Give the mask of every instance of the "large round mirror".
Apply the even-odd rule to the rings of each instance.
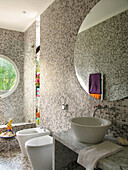
[[[76,74],[77,78],[84,90],[92,96],[98,99],[106,100],[110,101],[117,100],[124,98],[128,96],[128,49],[127,51],[128,45],[128,0],[101,0],[90,12],[86,17],[82,24],[80,28],[75,46],[74,55],[74,62]]]

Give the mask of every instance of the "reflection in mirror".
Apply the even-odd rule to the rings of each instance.
[[[90,13],[85,19],[85,20],[80,28],[79,32],[75,46],[74,55],[74,62],[76,74],[77,78],[84,90],[88,93],[90,93],[90,86],[92,86],[92,95],[95,89],[99,89],[99,84],[100,84],[100,91],[101,95],[100,99],[108,100],[109,101],[118,100],[124,98],[128,96],[128,55],[127,46],[128,48],[128,24],[127,20],[128,16],[128,0],[101,0],[90,12]],[[97,77],[92,77],[99,72],[101,76],[100,79],[100,83],[97,85]],[[91,85],[90,82],[89,77],[91,77]],[[96,22],[92,23],[93,19]],[[92,82],[95,80],[96,78],[96,82]]]

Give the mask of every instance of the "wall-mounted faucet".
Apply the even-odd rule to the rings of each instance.
[[[66,97],[62,96],[63,100],[62,106],[62,110],[68,110],[68,105],[66,101]]]
[[[94,111],[92,117],[95,117],[95,114],[98,109],[101,109],[101,105],[98,104],[97,106],[94,106],[92,107],[96,109]]]
[[[62,103],[62,110],[68,110],[68,104],[64,103]]]
[[[111,107],[110,109],[107,105],[101,106],[99,103],[97,106],[93,106],[94,109],[95,107],[95,109],[92,116],[95,117],[95,114],[98,109],[106,109],[111,110],[115,112],[116,108],[115,110],[115,107]]]

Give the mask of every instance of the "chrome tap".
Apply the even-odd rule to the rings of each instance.
[[[96,108],[93,113],[92,117],[95,117],[95,114],[97,110],[102,108],[102,106],[98,104],[97,106],[93,106],[93,108]]]
[[[43,125],[44,126],[40,125],[40,129],[44,129],[44,131],[46,131],[46,127]]]
[[[107,105],[101,106],[99,103],[97,106],[93,106],[93,108],[96,108],[94,111],[92,116],[95,117],[95,114],[98,109],[106,109],[111,110],[115,112],[116,108],[115,110],[115,107],[111,107],[110,109]]]

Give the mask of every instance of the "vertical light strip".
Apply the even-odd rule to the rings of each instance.
[[[40,49],[38,53],[36,53],[35,69],[35,87],[34,89],[35,95],[34,99],[35,97],[35,102],[33,103],[35,103],[34,107],[35,105],[34,112],[34,120],[36,120],[36,124],[38,122],[37,119],[37,109],[40,113],[40,97],[37,97],[37,95],[40,95],[40,83],[39,81],[39,85],[37,89],[37,81],[36,83],[37,78],[37,74],[40,74]],[[38,16],[36,20],[36,50],[40,45],[40,16]],[[36,70],[39,69],[39,71]],[[39,78],[40,80],[40,75]],[[37,90],[38,88],[38,92]]]

